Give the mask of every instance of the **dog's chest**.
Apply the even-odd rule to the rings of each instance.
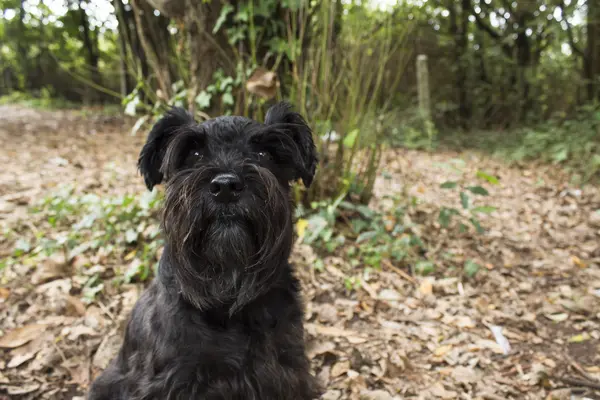
[[[291,390],[303,390],[298,376],[304,373],[304,349],[302,345],[302,332],[296,329],[296,324],[291,321],[277,321],[261,316],[260,323],[255,320],[216,321],[212,318],[188,319],[184,332],[177,332],[178,339],[169,340],[170,351],[164,352],[165,358],[161,364],[165,366],[159,375],[169,377],[168,392],[164,398],[192,398],[263,399],[282,399],[289,395]],[[300,366],[302,372],[298,374]]]

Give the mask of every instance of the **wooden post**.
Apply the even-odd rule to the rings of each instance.
[[[418,86],[419,106],[420,111],[424,117],[429,121],[431,113],[430,96],[428,77],[427,55],[421,54],[417,56],[416,66],[417,68],[417,82]]]

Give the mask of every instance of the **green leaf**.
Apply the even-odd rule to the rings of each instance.
[[[440,185],[440,188],[445,189],[452,189],[456,187],[457,187],[457,182],[450,181],[446,181]]]
[[[554,153],[552,157],[555,163],[559,163],[568,159],[569,153],[567,148],[563,148]]]
[[[125,108],[124,113],[129,116],[135,116],[136,114],[137,105],[140,103],[140,97],[136,95],[129,101],[125,104]]]
[[[375,237],[378,233],[379,232],[373,231],[367,231],[362,233],[357,237],[356,242],[357,243],[361,243],[361,242],[369,240]]]
[[[489,192],[484,188],[480,186],[471,186],[466,189],[475,194],[486,196],[489,195]]]
[[[212,95],[206,91],[202,91],[195,99],[195,101],[200,108],[201,109],[205,109],[209,107],[211,101]]]
[[[348,148],[352,148],[353,147],[355,143],[359,133],[359,129],[355,129],[351,131],[344,137],[343,141],[343,145]]]
[[[476,174],[477,177],[482,179],[485,180],[491,184],[498,185],[499,183],[499,181],[497,177],[490,175],[483,171],[479,170]]]
[[[485,231],[481,226],[479,222],[476,218],[472,217],[471,219],[470,217],[470,221],[476,229],[477,233],[481,234],[485,232]]]
[[[480,265],[475,262],[471,260],[467,260],[464,265],[464,271],[466,275],[470,278],[474,277],[480,269]]]
[[[468,209],[469,207],[469,199],[468,195],[464,192],[460,192],[460,196],[461,204],[464,209]]]
[[[308,220],[308,225],[307,230],[308,234],[305,235],[304,240],[305,243],[310,244],[316,240],[321,234],[328,224],[326,219],[319,215],[313,215]]]
[[[141,260],[137,258],[134,258],[132,262],[130,264],[124,275],[124,279],[125,283],[130,283],[136,275],[138,275],[143,267],[143,264]]]
[[[136,242],[138,237],[138,233],[136,231],[132,229],[128,229],[125,234],[125,236],[126,242],[130,244]]]
[[[457,210],[453,208],[449,208],[443,207],[440,211],[438,219],[443,228],[447,228],[449,225],[452,218],[452,216],[459,214]]]
[[[229,4],[225,4],[222,8],[219,16],[216,22],[212,32],[214,34],[216,34],[226,20],[227,16],[234,10],[233,6]]]
[[[434,265],[431,261],[425,260],[421,260],[416,263],[414,267],[415,273],[416,273],[420,275],[428,275],[434,272],[435,270],[435,263]]]
[[[228,92],[227,92],[223,94],[222,99],[224,104],[232,106],[233,104],[234,106],[234,100],[232,94]]]
[[[479,206],[474,208],[471,211],[474,213],[479,213],[490,214],[496,210],[498,209],[496,207],[488,206]]]
[[[19,238],[15,244],[14,252],[15,256],[19,256],[23,254],[27,253],[31,250],[31,246],[29,242],[26,240],[21,238],[20,240]]]

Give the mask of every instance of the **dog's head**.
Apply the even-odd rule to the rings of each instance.
[[[165,180],[166,198],[163,219],[163,227],[174,266],[174,273],[185,297],[198,308],[208,308],[219,303],[229,304],[234,311],[264,291],[277,275],[279,266],[287,262],[292,243],[293,228],[290,183],[301,178],[307,188],[311,184],[315,171],[317,159],[311,132],[303,118],[283,102],[270,108],[263,124],[244,117],[224,116],[198,124],[185,110],[178,108],[172,109],[154,126],[140,155],[139,168],[149,189]]]

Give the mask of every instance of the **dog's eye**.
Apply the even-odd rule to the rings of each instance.
[[[191,150],[186,157],[184,164],[188,166],[193,166],[197,161],[202,160],[203,156],[202,152],[199,150]]]
[[[262,152],[258,152],[259,159],[260,158],[264,160],[270,160],[272,159],[271,155],[268,152],[264,151],[260,151]]]

